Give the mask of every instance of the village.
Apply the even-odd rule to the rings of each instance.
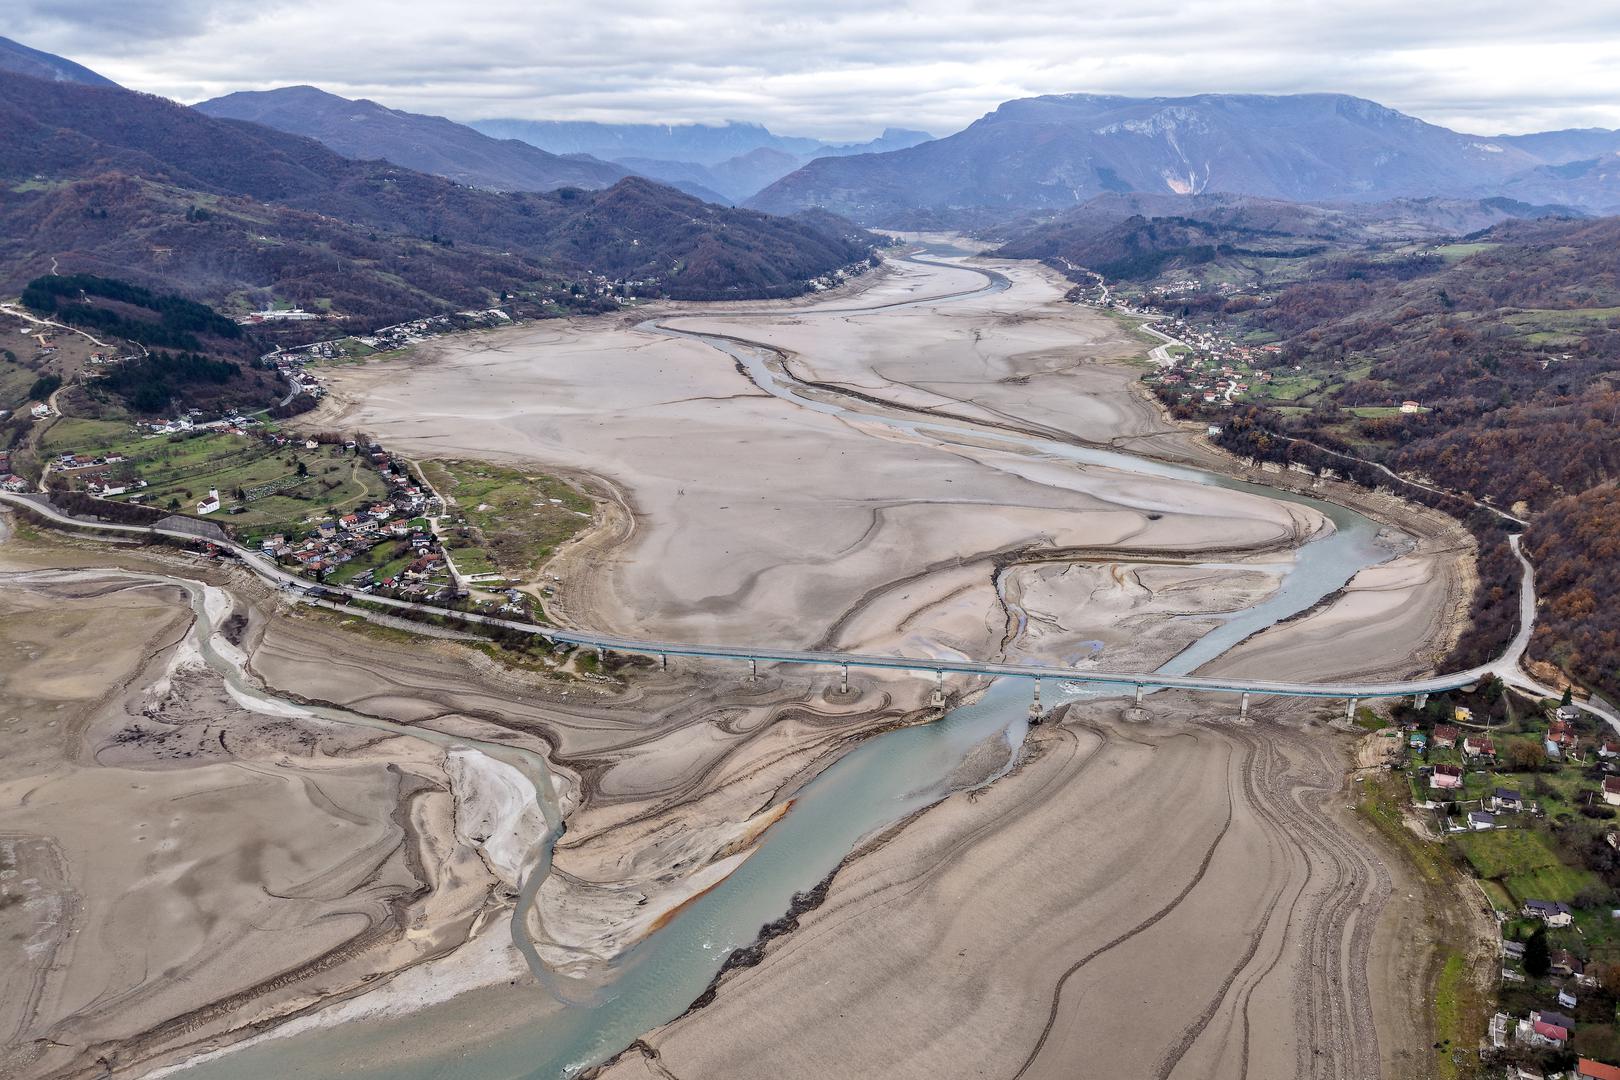
[[[1238,342],[1210,328],[1197,326],[1178,318],[1171,318],[1155,324],[1156,329],[1184,344],[1189,350],[1170,357],[1170,364],[1147,376],[1147,381],[1158,386],[1184,388],[1205,405],[1231,405],[1269,386],[1274,380],[1273,370],[1255,367],[1256,360],[1277,357],[1282,347],[1274,343],[1255,345]]]
[[[1497,1003],[1479,1050],[1481,1058],[1515,1080],[1550,1080],[1558,1076],[1620,1080],[1620,1042],[1620,895],[1610,883],[1620,878],[1620,739],[1582,712],[1568,697],[1525,709],[1495,684],[1486,683],[1468,693],[1436,695],[1421,708],[1396,707],[1392,727],[1364,715],[1383,766],[1404,778],[1407,797],[1406,827],[1444,850],[1448,860],[1470,875],[1498,925],[1500,958]]]

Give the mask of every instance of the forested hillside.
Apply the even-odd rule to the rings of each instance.
[[[147,416],[198,408],[213,413],[229,408],[248,410],[270,407],[282,396],[283,383],[254,362],[261,349],[234,320],[223,317],[208,306],[179,296],[162,294],[121,280],[84,274],[42,276],[22,290],[22,302],[39,315],[88,330],[100,340],[130,342],[134,349],[84,379],[79,390],[89,401],[110,404]]]
[[[1112,280],[1150,285],[1159,280],[1196,280],[1207,284],[1276,285],[1317,276],[1323,268],[1323,255],[1345,255],[1398,241],[1436,240],[1475,232],[1513,219],[1576,215],[1569,207],[1532,205],[1508,199],[1401,199],[1375,203],[1302,203],[1235,195],[1176,196],[1135,193],[1101,195],[1065,213],[1012,227],[998,253],[1011,257],[1042,259],[1061,266],[1083,266]]]
[[[1292,380],[1309,379],[1316,387],[1289,400],[1275,400],[1252,412],[1209,409],[1209,416],[1226,418],[1237,450],[1269,430],[1384,462],[1398,471],[1511,508],[1531,519],[1528,542],[1543,575],[1544,610],[1534,649],[1587,683],[1620,698],[1620,591],[1620,511],[1615,488],[1620,462],[1620,219],[1512,221],[1448,249],[1337,258],[1322,262],[1311,279],[1263,296],[1207,293],[1158,301],[1230,329],[1280,340],[1281,349],[1256,363]],[[1424,410],[1404,415],[1390,406],[1415,401]],[[1286,455],[1296,451],[1274,441],[1271,448]]]
[[[565,297],[591,275],[635,279],[640,295],[771,298],[803,292],[809,280],[866,256],[873,238],[844,223],[829,226],[826,218],[793,220],[709,205],[652,182],[631,178],[601,192],[499,193],[477,190],[382,162],[350,161],[312,140],[237,121],[217,120],[159,97],[0,73],[0,290],[13,290],[50,268],[116,277],[244,310],[273,296],[356,316],[355,329],[470,306],[487,306],[505,293],[528,290]]]

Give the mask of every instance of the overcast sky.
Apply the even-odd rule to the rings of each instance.
[[[1331,4],[1302,0],[1141,0],[1104,6],[1071,2],[905,3],[800,0],[560,3],[538,0],[9,0],[1,32],[28,45],[68,56],[130,87],[190,102],[235,90],[308,83],[348,96],[461,120],[507,117],[653,122],[754,120],[786,134],[865,139],[889,124],[949,134],[1008,98],[1084,90],[1146,96],[1209,92],[1340,91],[1362,95],[1437,123],[1485,135],[1576,126],[1620,127],[1620,3],[1486,0],[1366,0]]]

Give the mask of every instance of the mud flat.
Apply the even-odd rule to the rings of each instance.
[[[0,716],[8,749],[0,759],[0,805],[7,806],[3,835],[7,976],[0,994],[0,1070],[8,1076],[72,1075],[131,1062],[306,1007],[460,945],[485,913],[492,891],[517,883],[464,836],[455,802],[473,794],[440,750],[412,739],[345,730],[248,709],[200,660],[188,637],[192,610],[178,585],[104,571],[10,571],[0,589]],[[487,825],[500,821],[504,808],[494,805],[479,815]]]
[[[1330,1045],[1349,1076],[1378,1061],[1366,991],[1366,948],[1388,882],[1322,810],[1343,776],[1328,737],[1195,724],[1212,711],[1164,696],[1157,724],[1121,726],[1108,703],[1082,703],[1019,751],[1025,702],[972,705],[925,729],[932,682],[909,675],[862,675],[847,695],[824,673],[765,670],[756,682],[706,664],[638,674],[627,689],[525,682],[465,644],[354,635],[236,578],[245,665],[268,689],[434,733],[485,739],[544,758],[567,826],[525,919],[504,927],[526,845],[507,831],[522,800],[511,776],[428,742],[400,755],[444,807],[400,857],[477,859],[484,917],[417,919],[368,994],[311,992],[281,1038],[198,1065],[194,1077],[521,1075],[540,1066],[568,1074],[610,1055],[696,997],[719,959],[865,841],[800,928],[724,979],[712,1004],[650,1035],[613,1068],[679,1075],[957,1074],[965,1067],[1065,1076],[1079,1060],[1147,1072],[1294,1074]],[[1059,302],[1059,286],[1038,268],[999,266],[1006,289],[948,301],[984,278],[962,266],[905,264],[846,298],[661,319],[772,344],[745,359],[655,328],[566,321],[444,341],[411,359],[332,371],[333,402],[312,423],[365,429],[406,454],[531,462],[593,477],[613,498],[607,524],[552,564],[566,579],[556,617],[625,635],[1037,659],[1131,668],[1159,664],[1206,631],[1268,603],[1304,576],[1302,546],[1346,536],[1320,508],[1100,458],[1081,462],[1052,447],[1182,437],[1144,409],[1115,360],[1132,350],[1112,320]],[[1376,664],[1380,640],[1365,629],[1447,590],[1439,549],[1364,572],[1344,598],[1274,629],[1288,664],[1318,665],[1335,633],[1355,638],[1357,663]],[[186,730],[231,739],[254,724],[210,697]],[[347,733],[359,744],[309,753],[325,771],[411,739]],[[196,992],[223,1005],[221,1043],[255,1032],[216,979]],[[387,881],[435,903],[450,873]],[[540,985],[526,978],[513,935],[542,962]],[[770,383],[775,371],[814,384],[795,397]],[[1147,1035],[1098,1049],[1122,1024]],[[900,830],[894,821],[969,786]],[[891,422],[949,415],[950,430]],[[1401,647],[1436,631],[1413,620]],[[320,894],[348,915],[346,892]]]
[[[1121,362],[1143,356],[1144,342],[1125,323],[1067,303],[1062,297],[1071,285],[1041,264],[977,258],[964,263],[961,269],[901,263],[896,275],[909,284],[925,274],[935,276],[934,290],[949,290],[970,266],[1005,278],[1007,287],[936,306],[914,302],[920,287],[894,291],[899,308],[872,308],[889,294],[876,288],[861,295],[858,304],[836,299],[775,316],[751,311],[745,320],[695,314],[658,320],[679,329],[737,335],[784,351],[792,372],[803,380],[874,394],[909,407],[1103,443],[1175,432],[1136,386],[1137,372]]]
[[[1318,514],[1258,497],[1171,479],[1143,483],[1140,477],[1104,466],[1080,468],[989,442],[942,445],[937,438],[842,414],[817,411],[762,391],[732,359],[699,341],[585,322],[561,322],[445,341],[411,362],[356,365],[331,372],[334,404],[313,423],[364,429],[413,456],[459,456],[547,462],[599,476],[620,493],[632,520],[611,549],[580,547],[580,573],[566,574],[560,617],[604,630],[693,641],[806,645],[822,639],[877,586],[926,577],[940,568],[979,562],[986,582],[995,557],[1033,547],[1117,547],[1166,552],[1287,550],[1324,527]],[[1113,322],[1096,313],[1052,304],[1053,285],[1040,275],[1025,274],[997,297],[1015,307],[1027,291],[1036,313],[1016,338],[982,346],[1022,354],[1032,336],[1044,342],[1069,330],[1081,335],[1072,352],[1115,356],[1125,347]],[[943,303],[895,310],[894,350],[926,349],[935,334],[959,336],[963,326]],[[954,652],[987,643],[984,630],[965,627],[914,644]],[[936,294],[961,290],[960,269],[923,267]],[[1092,436],[1139,435],[1140,424],[1123,417],[1093,425]],[[842,340],[842,318],[817,318],[814,327]],[[996,597],[987,586],[973,600],[993,620]],[[860,297],[869,304],[886,286],[875,286]]]
[[[1119,724],[1108,705],[1076,706],[1065,723],[1035,730],[1018,771],[985,791],[952,797],[848,862],[821,906],[801,917],[798,931],[769,945],[764,963],[728,973],[712,1003],[648,1035],[600,1075],[618,1080],[647,1076],[825,1076],[859,1070],[894,1077],[1379,1076],[1365,969],[1371,931],[1392,884],[1377,852],[1323,809],[1340,795],[1344,767],[1331,737],[1288,723],[1239,727],[1199,723],[1196,709],[1154,701],[1179,723]]]

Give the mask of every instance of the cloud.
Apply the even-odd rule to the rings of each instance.
[[[683,5],[639,0],[594,5],[488,0],[472,6],[405,0],[22,0],[6,31],[28,44],[62,53],[137,89],[191,101],[235,90],[301,83],[463,120],[497,116],[653,122],[756,120],[782,132],[834,138],[863,138],[890,124],[953,132],[1010,97],[1077,91],[1164,96],[1213,91],[1271,92],[1334,91],[1361,94],[1440,124],[1486,133],[1587,125],[1620,126],[1620,10],[1482,0],[1364,0],[1353,5],[1242,0],[1207,5],[1151,0],[1089,12],[1070,2],[820,2],[811,10],[800,0],[691,0]]]

